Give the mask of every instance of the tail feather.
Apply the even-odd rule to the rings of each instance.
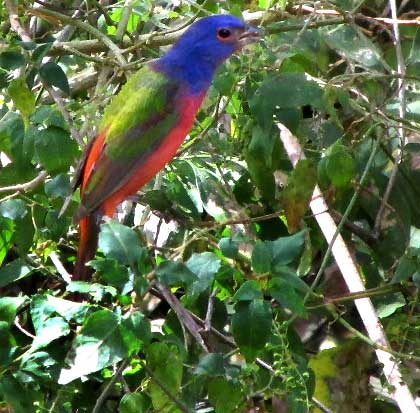
[[[92,272],[92,269],[86,266],[86,263],[94,258],[97,247],[101,218],[101,214],[96,213],[84,216],[80,221],[79,226],[80,240],[73,277],[73,281],[88,281]]]

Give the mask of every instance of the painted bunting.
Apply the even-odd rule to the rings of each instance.
[[[87,280],[90,272],[85,263],[93,258],[97,247],[99,227],[103,216],[112,216],[117,206],[129,196],[134,194],[151,179],[172,159],[191,128],[197,112],[208,89],[216,70],[226,58],[246,44],[257,40],[260,36],[259,30],[230,15],[216,15],[203,18],[193,23],[170,50],[159,59],[151,61],[131,77],[106,109],[96,138],[88,145],[74,181],[74,188],[80,186],[81,202],[75,218],[80,224],[80,240],[73,280]]]

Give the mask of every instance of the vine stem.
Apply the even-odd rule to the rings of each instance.
[[[366,297],[353,300],[369,337],[379,348],[374,349],[379,362],[383,364],[383,372],[392,389],[390,392],[391,396],[396,402],[402,413],[418,413],[414,399],[407,385],[403,380],[399,366],[388,351],[392,351],[387,339],[381,322],[370,299]],[[310,207],[319,226],[326,240],[350,292],[359,292],[365,289],[360,273],[332,217],[328,211],[328,206],[319,187],[316,185]],[[295,166],[299,160],[304,159],[303,151],[296,137],[283,125],[278,123],[280,140],[284,147],[293,166]]]

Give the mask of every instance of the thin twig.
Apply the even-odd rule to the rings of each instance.
[[[144,368],[146,372],[147,372],[151,379],[166,395],[179,409],[185,413],[192,413],[192,410],[181,401],[175,396],[172,393],[162,381],[156,377],[156,376],[150,368],[146,365],[145,364]]]
[[[211,327],[211,322],[214,310],[214,298],[218,292],[218,290],[216,287],[211,293],[209,297],[208,302],[207,310],[204,325],[205,331],[210,331]]]
[[[41,18],[53,18],[65,23],[72,25],[89,33],[96,37],[99,41],[103,43],[113,54],[118,62],[122,66],[127,64],[126,60],[118,46],[110,40],[107,36],[97,29],[89,24],[85,22],[55,11],[43,8],[44,9],[27,8],[26,13],[37,16]]]
[[[167,302],[176,314],[181,324],[183,324],[201,347],[206,353],[210,352],[207,346],[199,332],[200,328],[199,328],[189,312],[184,308],[175,295],[173,295],[167,287],[157,282],[157,287]]]
[[[399,115],[400,119],[405,119],[406,107],[404,77],[405,77],[406,69],[404,58],[402,51],[397,15],[397,8],[395,0],[389,0],[392,18],[392,25],[394,37],[394,43],[397,61],[397,72],[399,76],[397,80],[398,89],[399,111]],[[397,157],[390,175],[388,183],[375,220],[374,233],[377,237],[380,231],[381,225],[385,210],[385,205],[388,201],[397,178],[399,167],[402,161],[403,157],[405,142],[406,141],[405,136],[404,126],[402,122],[398,123],[397,131],[400,141],[400,148],[398,152]]]
[[[5,5],[7,9],[9,16],[10,23],[12,28],[20,37],[24,42],[29,42],[32,40],[31,37],[24,27],[20,24],[19,17],[17,13],[17,5],[15,1],[13,0],[5,0]]]
[[[108,396],[113,386],[128,364],[128,360],[124,360],[121,364],[116,372],[112,377],[98,398],[92,411],[92,413],[100,413],[103,402],[104,403]]]
[[[0,193],[9,192],[27,192],[34,189],[42,183],[43,183],[48,176],[48,172],[44,171],[42,171],[39,175],[30,181],[22,184],[12,185],[13,186],[0,187]]]
[[[126,31],[126,29],[132,10],[132,6],[133,0],[126,0],[125,3],[124,7],[122,9],[120,20],[118,24],[117,31],[115,35],[115,39],[116,38],[118,42],[122,39]]]

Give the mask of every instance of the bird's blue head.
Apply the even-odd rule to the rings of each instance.
[[[207,89],[218,66],[227,58],[246,44],[256,41],[260,38],[260,30],[247,24],[239,18],[229,15],[215,15],[200,19],[189,27],[176,43],[158,62],[158,67],[171,77],[186,82],[192,93],[201,93]]]

